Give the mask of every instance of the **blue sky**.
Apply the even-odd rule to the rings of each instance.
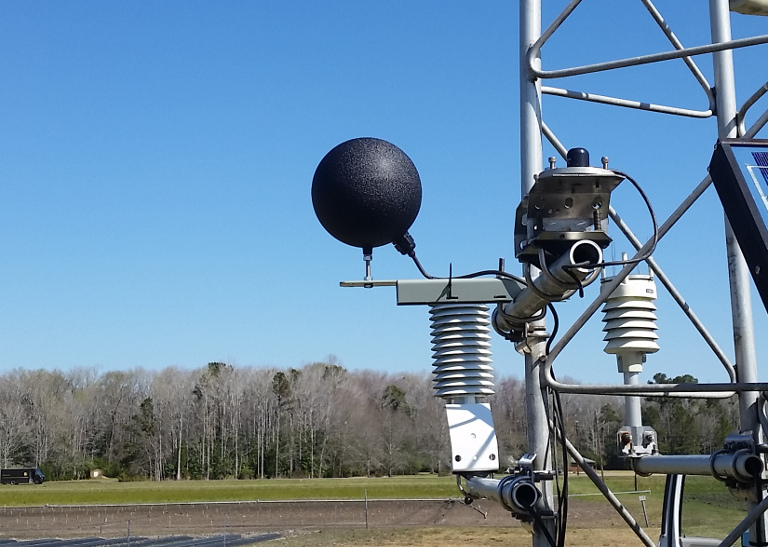
[[[422,263],[436,275],[493,268],[503,256],[514,271],[512,224],[519,193],[517,5],[509,2],[170,2],[11,2],[0,3],[0,253],[0,368],[48,368],[95,367],[101,370],[200,366],[215,359],[243,366],[297,367],[333,354],[348,368],[398,372],[431,370],[428,309],[396,307],[393,289],[341,289],[338,281],[363,277],[361,250],[341,245],[323,230],[312,211],[310,189],[315,166],[330,148],[352,137],[373,136],[394,142],[413,159],[424,188],[422,210],[412,229]],[[565,145],[589,147],[594,166],[603,155],[644,185],[662,221],[704,176],[716,135],[715,121],[684,120],[545,97],[545,119]],[[656,257],[731,355],[722,216],[713,189],[659,248]],[[586,1],[543,51],[545,69],[665,50],[669,47],[639,4]],[[628,69],[619,76],[578,77],[552,85],[706,109],[706,100],[680,61],[665,63],[657,73],[645,68]],[[647,371],[722,379],[718,366],[684,324],[672,301],[659,301],[660,353],[649,357]],[[558,371],[584,381],[619,379],[612,358],[602,354],[601,323],[592,321],[558,362]],[[690,4],[668,1],[657,4],[686,46],[708,43],[709,29],[705,11],[690,12]],[[736,55],[740,102],[765,81],[765,45]],[[377,279],[417,278],[415,267],[389,246],[374,252],[373,273]],[[628,184],[615,192],[614,204],[640,235],[649,236],[647,214]],[[522,359],[495,336],[496,369],[500,375],[522,375]],[[733,15],[734,37],[766,33],[766,19]],[[576,301],[559,306],[565,322],[587,304]],[[548,21],[565,3],[549,2],[543,20]],[[757,327],[765,327],[763,305],[755,305]],[[613,255],[631,250],[618,236]],[[699,66],[710,76],[711,59],[701,56]]]

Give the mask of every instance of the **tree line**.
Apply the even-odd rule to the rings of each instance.
[[[201,368],[96,372],[92,369],[54,370],[13,370],[0,375],[0,463],[2,467],[39,466],[49,479],[85,478],[97,467],[107,476],[124,479],[194,479],[371,476],[450,471],[450,445],[442,400],[433,397],[430,374],[393,374],[371,371],[348,371],[332,358],[295,369],[247,368],[214,361]],[[657,429],[662,453],[709,453],[721,447],[725,435],[737,427],[737,410],[732,400],[647,399],[643,406],[644,421]],[[616,433],[622,422],[623,401],[616,397],[563,395],[563,416],[568,437],[585,456],[605,466],[621,465],[615,458]],[[502,460],[506,465],[526,452],[525,385],[520,379],[506,378],[497,382],[495,395],[490,397]],[[654,382],[676,381],[657,374]]]

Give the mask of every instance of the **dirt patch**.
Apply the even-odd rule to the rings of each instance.
[[[255,534],[270,532],[281,532],[295,537],[296,545],[302,545],[302,535],[317,545],[323,531],[330,540],[334,532],[357,531],[370,537],[379,536],[378,544],[382,544],[384,536],[394,540],[398,537],[396,531],[406,529],[424,529],[424,534],[411,534],[409,541],[388,545],[477,545],[475,534],[482,534],[486,539],[501,536],[530,538],[520,523],[496,503],[481,500],[469,507],[457,500],[370,500],[366,503],[362,501],[345,501],[254,502],[102,506],[55,506],[0,509],[0,537],[22,539],[52,537],[66,538],[94,536],[103,537],[185,535],[206,535],[222,533]],[[626,527],[616,513],[606,504],[571,499],[569,515],[569,538],[583,537],[587,545],[615,545],[616,538],[623,537]],[[358,545],[367,543],[343,543],[340,535],[330,545]],[[607,543],[603,543],[595,529],[605,530]],[[377,530],[391,530],[392,534],[372,534]],[[419,544],[413,542],[418,535],[424,536]],[[652,538],[658,535],[655,530],[648,530]],[[457,528],[472,531],[456,533]],[[569,545],[580,545],[569,540]]]

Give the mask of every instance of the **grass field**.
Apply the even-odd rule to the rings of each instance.
[[[366,496],[370,499],[440,499],[461,497],[453,476],[420,475],[393,478],[303,479],[281,479],[238,481],[208,481],[120,482],[108,479],[96,480],[49,482],[39,485],[0,485],[0,506],[149,504],[265,500],[299,500],[316,499],[337,500],[360,499]],[[743,505],[734,500],[722,484],[709,477],[689,477],[686,484],[686,500],[683,512],[683,531],[690,535],[722,537],[744,517]],[[664,475],[636,479],[630,473],[613,473],[604,480],[641,524],[645,525],[640,496],[645,496],[645,508],[650,528],[659,529],[663,503]],[[570,495],[581,503],[608,505],[595,487],[584,475],[571,476],[569,483]]]
[[[405,498],[410,499],[459,497],[453,476],[418,475],[414,476],[370,479],[364,478],[332,479],[291,479],[202,481],[122,482],[107,479],[103,480],[63,481],[47,482],[42,485],[0,485],[0,506],[33,506],[46,505],[170,503],[266,500],[349,499],[363,499],[367,493],[368,498],[377,499]]]
[[[151,481],[123,482],[107,479],[47,482],[42,485],[0,485],[0,505],[16,506],[95,504],[171,503],[262,500],[349,499],[362,499],[366,495],[372,499],[388,499],[399,498],[416,499],[461,498],[454,476],[417,475],[411,476],[376,478],[236,480],[212,481]],[[650,498],[661,503],[664,485],[664,477],[638,478],[638,490],[651,490]],[[591,496],[599,492],[585,476],[570,476],[570,494]],[[633,475],[627,473],[605,478],[610,488],[618,493],[635,490]]]

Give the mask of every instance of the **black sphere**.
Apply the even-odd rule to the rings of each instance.
[[[390,243],[404,235],[413,223],[420,209],[422,192],[420,178],[412,161],[400,148],[384,140],[373,138],[358,138],[341,143],[330,151],[320,162],[314,175],[312,186],[312,198],[315,211],[319,221],[332,236],[349,245],[369,249]]]

